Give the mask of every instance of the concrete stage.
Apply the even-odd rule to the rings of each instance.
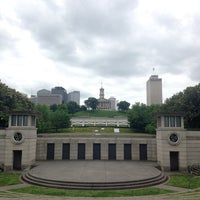
[[[25,176],[24,181],[31,182],[30,179],[34,180],[32,183],[35,184],[42,182],[51,183],[56,187],[57,183],[62,183],[62,185],[76,184],[77,185],[85,185],[94,187],[95,184],[101,186],[106,185],[104,186],[121,185],[131,183],[130,185],[141,183],[145,186],[148,181],[151,185],[158,184],[166,179],[163,175],[161,171],[156,168],[156,162],[128,161],[87,161],[49,161],[37,162],[37,166],[28,171]]]

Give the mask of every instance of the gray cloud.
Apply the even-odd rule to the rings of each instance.
[[[10,34],[6,31],[0,28],[0,49],[1,51],[6,50],[12,49],[13,43],[15,41],[14,38],[12,38]]]
[[[15,6],[15,11],[20,23],[20,28],[29,31],[45,55],[48,56],[51,60],[63,64],[56,66],[64,73],[70,71],[70,67],[79,70],[89,70],[85,76],[109,78],[113,77],[121,80],[119,81],[150,75],[154,66],[160,74],[187,74],[191,80],[200,81],[200,73],[196,73],[200,70],[199,59],[200,61],[200,42],[199,38],[200,30],[199,25],[200,15],[195,13],[182,19],[177,17],[175,13],[169,11],[167,7],[165,12],[159,10],[149,11],[149,17],[146,23],[142,15],[138,15],[140,3],[140,1],[128,0],[117,0],[113,1],[107,0],[96,1],[88,0],[83,1],[79,0],[75,1],[71,0],[63,1],[64,5],[60,5],[53,0],[44,1],[46,0],[28,2],[22,0]],[[11,42],[10,37],[0,30],[0,48],[10,47]]]
[[[108,52],[105,49],[105,53],[115,54],[109,57],[106,54],[104,58],[112,63],[112,58],[119,57],[116,53],[118,47],[114,44],[124,47],[126,52],[122,52],[122,59],[127,51],[127,53],[124,59],[130,62],[131,58],[126,59],[134,51],[139,48],[143,50],[139,52],[142,56],[154,49],[161,54],[161,57],[166,60],[175,60],[180,59],[189,53],[189,50],[184,52],[186,47],[184,40],[184,34],[191,34],[186,27],[181,26],[181,21],[172,16],[168,13],[155,13],[152,18],[155,23],[155,27],[145,27],[145,29],[141,28],[138,24],[134,23],[134,11],[137,7],[137,1],[125,0],[127,1],[92,1],[88,0],[84,1],[72,1],[68,0],[62,7],[58,7],[53,1],[44,1],[28,3],[24,2],[25,6],[19,5],[17,10],[22,23],[26,29],[30,30],[33,35],[42,47],[52,52],[55,58],[66,60],[77,59],[75,51],[77,46],[81,45],[86,48],[94,50],[98,52],[99,50],[94,41],[99,38],[108,42],[111,46]],[[193,29],[199,29],[197,25],[200,18],[196,15],[197,19],[193,23]],[[197,38],[199,31],[192,37]],[[162,34],[160,30],[163,30],[163,36]],[[196,31],[192,30],[190,31],[194,33]],[[131,62],[134,63],[135,59]],[[162,63],[162,58],[160,62]]]
[[[62,9],[52,4],[46,4],[42,1],[42,6],[35,3],[18,8],[18,13],[24,28],[28,29],[33,35],[41,46],[43,48],[49,51],[49,55],[54,59],[76,65],[76,64],[81,65],[86,68],[97,69],[100,67],[100,72],[106,68],[120,68],[128,64],[125,62],[129,62],[133,59],[128,57],[128,56],[133,53],[126,50],[122,51],[118,50],[118,46],[123,45],[123,40],[125,41],[124,45],[125,47],[127,41],[122,38],[127,38],[131,33],[129,18],[129,14],[134,11],[138,1],[132,1],[128,0],[123,3],[120,1],[112,3],[108,1],[95,2],[91,1],[67,1]],[[84,63],[76,53],[77,48],[88,49],[91,54],[87,56],[87,60]],[[97,40],[102,40],[110,45],[109,50],[105,49],[99,50],[99,49],[96,43]],[[96,63],[92,62],[97,59]],[[118,54],[122,52],[122,56]]]

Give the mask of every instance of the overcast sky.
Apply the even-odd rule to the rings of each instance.
[[[81,104],[89,97],[99,97],[99,89],[103,83],[106,98],[113,96],[120,101],[126,100],[132,104],[139,102],[146,103],[146,82],[152,74],[157,74],[163,81],[163,100],[167,98],[189,86],[194,86],[200,82],[200,0],[194,0],[72,0],[0,0],[0,78],[2,82],[15,89],[30,96],[42,88],[49,89],[56,86],[62,86],[69,92],[78,89],[81,93]]]

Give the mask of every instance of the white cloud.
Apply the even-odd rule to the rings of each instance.
[[[156,67],[156,71],[163,80],[163,95],[165,99],[189,86],[197,84],[200,79],[199,66],[200,54],[199,24],[200,18],[200,0],[166,0],[162,1],[158,0],[124,0],[110,0],[94,1],[90,0],[82,1],[48,0],[29,1],[21,0],[16,1],[8,0],[0,2],[0,62],[1,80],[10,86],[29,94],[34,93],[38,90],[44,88],[50,89],[58,85],[65,87],[67,91],[76,90],[81,90],[82,102],[90,96],[98,97],[101,81],[103,81],[106,97],[114,96],[120,100],[126,100],[132,103],[139,101],[146,103],[146,82],[152,73],[152,68]]]

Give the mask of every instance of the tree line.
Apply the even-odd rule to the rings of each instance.
[[[88,109],[92,111],[93,111],[97,110],[98,104],[98,99],[97,99],[94,97],[89,97],[88,99],[84,101],[85,104],[87,108]],[[120,101],[117,105],[119,111],[124,112],[125,112],[129,109],[130,103],[126,101]]]
[[[4,84],[0,80],[0,127],[3,128],[8,126],[8,116],[9,112],[16,111],[32,111],[30,110],[36,111],[40,113],[37,117],[37,124],[38,132],[43,133],[41,132],[46,132],[51,130],[56,131],[59,129],[67,128],[70,127],[70,117],[75,113],[81,111],[85,111],[89,110],[93,111],[97,109],[98,101],[96,98],[92,97],[85,101],[85,105],[80,106],[75,102],[72,101],[66,104],[56,105],[56,104],[49,106],[43,105],[39,105],[41,104],[35,105],[30,102],[26,95],[20,93]],[[121,102],[119,105],[120,110],[124,112],[127,110],[130,104],[126,102]]]
[[[28,110],[32,110],[34,109],[34,105],[28,100],[26,96],[18,92],[14,89],[10,88],[5,84],[0,81],[0,127],[7,127],[8,123],[8,113],[15,110],[19,110],[23,111]]]
[[[124,101],[120,101],[117,105],[119,111],[127,113],[128,120],[130,123],[130,127],[136,131],[141,132],[154,133],[156,128],[156,118],[155,113],[160,112],[185,112],[185,127],[192,129],[200,129],[200,84],[193,87],[188,87],[183,91],[176,94],[169,98],[161,105],[156,105],[148,106],[142,103],[136,103],[130,108],[130,103]],[[98,104],[98,100],[94,97],[90,97],[84,101],[85,105],[80,106],[75,102],[69,102],[68,104],[54,105],[49,107],[44,105],[35,105],[30,102],[26,96],[7,86],[0,81],[0,127],[6,127],[8,123],[8,113],[11,111],[22,110],[26,111],[34,110],[39,112],[40,114],[37,118],[37,127],[40,132],[44,132],[50,129],[57,130],[61,128],[65,128],[70,127],[70,116],[77,112],[82,111],[90,110],[91,112],[97,109]]]
[[[155,114],[159,112],[166,113],[184,113],[185,127],[185,128],[190,129],[200,129],[200,84],[197,85],[193,87],[188,87],[184,90],[183,91],[178,93],[167,99],[166,100],[163,105],[156,105],[148,106],[144,104],[138,103],[134,104],[130,110],[128,112],[128,119],[130,123],[130,127],[140,132],[146,132],[151,133],[155,132],[156,128],[156,116]]]
[[[197,85],[192,87],[188,87],[184,90],[183,91],[176,94],[166,100],[165,104],[162,105],[162,107],[161,111],[164,112],[181,112],[185,114],[185,118],[184,116],[185,122],[185,127],[188,128],[195,129],[199,129],[200,127],[200,83]]]
[[[70,116],[77,112],[81,111],[85,111],[90,108],[92,112],[93,111],[97,109],[98,104],[98,100],[94,97],[90,97],[85,102],[86,107],[85,105],[80,106],[75,102],[72,101],[67,104],[63,104],[57,105],[56,104],[49,106],[44,105],[40,105],[40,104],[35,106],[35,110],[39,112],[40,114],[37,118],[37,124],[38,132],[42,133],[47,132],[53,131],[57,132],[58,129],[62,129],[70,127],[71,123],[70,122]],[[120,110],[124,112],[129,109],[128,108],[130,104],[129,103],[124,101],[119,103]]]

